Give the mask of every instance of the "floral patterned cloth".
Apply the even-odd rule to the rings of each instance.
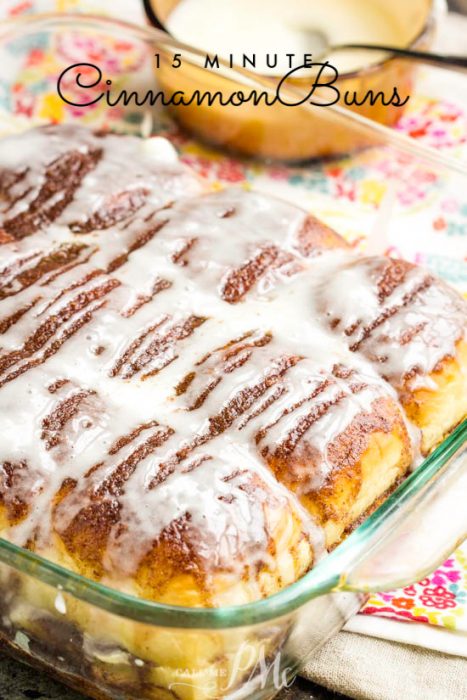
[[[438,569],[434,573],[417,583],[404,588],[375,595],[370,599],[361,612],[366,615],[376,615],[404,621],[410,621],[426,623],[454,630],[459,629],[467,631],[467,544],[460,548]]]
[[[179,133],[171,124],[161,129],[178,148],[184,161],[219,186],[225,183],[242,183],[286,197],[314,211],[356,246],[372,252],[379,251],[413,260],[426,266],[467,293],[467,195],[461,183],[447,189],[442,175],[427,167],[414,166],[384,149],[364,151],[351,157],[304,168],[253,164],[220,154]],[[399,590],[374,595],[363,608],[362,615],[422,623],[467,632],[467,544],[460,548],[434,573],[418,583]],[[467,92],[452,88],[443,95],[435,73],[426,70],[406,112],[397,125],[398,129],[425,144],[457,158],[467,158]],[[24,69],[21,80],[13,80],[0,67],[0,106],[23,124],[24,119],[37,118],[58,121],[66,117],[67,108],[58,97],[55,88],[56,68],[37,44],[33,50],[24,45],[13,49],[25,51]],[[116,15],[134,21],[145,21],[141,4],[136,0],[2,0],[0,12],[9,17],[46,10],[98,12]],[[98,49],[75,36],[63,41],[60,51],[69,58],[70,64],[90,54],[101,67],[118,76],[119,72],[139,68],[142,57],[131,44],[113,43]],[[113,121],[134,118],[121,113],[118,108],[110,109],[100,106],[88,113],[91,124],[98,117],[111,126]],[[12,128],[11,120],[0,113],[0,132]]]

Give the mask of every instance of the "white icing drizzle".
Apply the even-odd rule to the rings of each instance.
[[[422,386],[431,386],[429,375],[445,357],[455,355],[455,345],[461,338],[466,337],[467,325],[466,303],[456,292],[421,268],[402,262],[379,257],[371,257],[344,262],[332,277],[323,282],[318,294],[318,305],[323,308],[331,324],[342,336],[352,350],[357,350],[374,363],[383,376],[397,388],[401,388],[406,381],[412,389]],[[394,284],[390,279],[396,275],[397,280]]]
[[[38,129],[0,142],[0,184],[7,196],[0,209],[0,221],[10,241],[0,247],[0,413],[2,417],[0,496],[5,504],[24,500],[31,506],[27,517],[1,534],[22,545],[34,539],[37,551],[49,548],[52,531],[64,536],[75,518],[98,500],[118,503],[118,520],[110,529],[103,565],[107,576],[131,575],[156,541],[176,520],[189,515],[188,538],[208,567],[255,565],[268,559],[268,537],[283,512],[295,513],[318,555],[323,547],[323,535],[292,492],[276,480],[265,461],[300,428],[299,447],[305,443],[317,456],[305,479],[299,474],[302,492],[320,488],[335,465],[329,457],[328,446],[380,397],[396,401],[396,394],[367,358],[382,351],[382,338],[354,353],[347,347],[358,335],[341,336],[340,331],[358,319],[367,324],[381,308],[375,300],[372,271],[377,262],[360,261],[346,249],[332,249],[307,258],[299,242],[307,214],[289,203],[237,189],[205,194],[199,181],[179,164],[166,141],[95,135],[75,127]],[[456,309],[436,325],[439,343],[433,351],[430,337],[422,332],[398,354],[396,344],[387,350],[391,379],[416,360],[425,375],[453,348],[466,314],[454,293],[436,282],[415,302],[410,314],[433,314],[425,306],[435,303],[436,315],[451,305]],[[50,163],[72,151],[86,154],[101,149],[100,159],[81,179],[68,202],[51,221],[41,219],[64,193],[56,192],[38,216],[38,229],[16,235],[11,219],[36,206]],[[398,301],[425,273],[414,269],[384,302],[383,308]],[[396,338],[409,322],[392,316],[383,332]],[[74,484],[55,511],[52,504],[65,479]],[[339,318],[338,336],[329,329],[326,315]],[[53,261],[58,251],[67,256],[68,267]],[[24,172],[24,177],[11,186],[11,172]],[[16,465],[12,486],[5,465]],[[303,423],[312,410],[318,413],[307,427]]]

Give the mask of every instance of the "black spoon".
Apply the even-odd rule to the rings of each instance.
[[[365,44],[355,43],[338,44],[334,45],[329,42],[327,36],[322,32],[318,30],[312,30],[307,33],[314,62],[318,62],[332,53],[344,50],[365,50],[382,52],[386,52],[409,59],[440,66],[467,69],[467,56],[448,55],[377,44]]]

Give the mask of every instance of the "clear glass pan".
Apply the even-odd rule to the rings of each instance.
[[[462,502],[467,473],[467,421],[464,421],[393,493],[390,497],[330,554],[298,581],[274,595],[254,603],[222,608],[188,608],[155,603],[118,592],[54,564],[35,554],[0,538],[0,560],[9,565],[61,590],[71,593],[76,597],[108,611],[137,621],[174,627],[221,629],[264,622],[291,612],[313,598],[337,590],[368,592],[395,588],[421,579],[445,559],[467,534],[467,515],[462,508],[452,509],[453,502]],[[449,525],[435,536],[432,529],[442,514],[450,513]],[[390,550],[391,560],[386,558]]]
[[[418,580],[436,567],[467,534],[465,499],[467,484],[467,421],[463,422],[392,494],[369,518],[301,580],[267,599],[247,605],[217,609],[185,608],[154,603],[118,592],[59,567],[4,540],[0,540],[0,641],[21,657],[46,666],[69,683],[97,698],[150,700],[172,698],[204,700],[208,698],[271,698],[292,679],[309,656],[359,608],[368,591],[388,589]],[[155,86],[154,53],[166,66],[174,53],[182,53],[185,64],[200,70],[202,55],[155,30],[91,16],[36,17],[0,25],[0,132],[25,129],[32,124],[63,119],[145,135],[178,131],[164,108],[133,105],[104,108],[102,99],[86,107],[64,105],[55,94],[57,77],[73,63],[89,63],[91,54],[118,89],[137,90]],[[398,133],[338,107],[319,108],[306,104],[298,108],[339,135],[343,152],[364,147],[362,158],[371,158],[375,148],[390,154],[397,168],[387,177],[394,187],[377,205],[366,210],[368,229],[381,228],[382,215],[388,217],[387,226],[395,226],[402,211],[396,199],[414,172],[431,175],[425,182],[436,183],[432,197],[466,190],[466,169],[459,160],[441,156]],[[245,86],[272,90],[271,83],[246,72],[223,67],[219,80],[232,80]],[[312,193],[305,204],[325,213],[328,200]],[[98,95],[103,83],[76,91],[75,101]],[[301,171],[309,178],[322,166],[309,164]],[[37,70],[37,61],[47,68],[47,74]],[[76,80],[66,88],[73,93]]]

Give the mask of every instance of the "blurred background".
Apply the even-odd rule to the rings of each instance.
[[[467,14],[467,0],[448,0],[448,3],[450,10]],[[467,45],[467,40],[466,43]]]

